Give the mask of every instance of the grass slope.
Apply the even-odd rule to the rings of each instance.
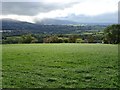
[[[3,74],[3,88],[114,88],[118,87],[118,82],[117,84],[118,78],[117,79],[118,73],[118,46],[116,45],[95,44],[94,44],[18,44],[14,45],[3,45]]]

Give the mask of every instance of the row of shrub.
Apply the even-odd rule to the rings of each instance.
[[[4,37],[2,41],[3,44],[9,44],[24,43],[101,43],[102,41],[103,40],[94,39],[94,37],[92,36],[90,36],[87,38],[80,37],[79,35],[74,35],[64,36],[54,35],[40,36],[32,34],[28,34],[26,35],[18,36]]]

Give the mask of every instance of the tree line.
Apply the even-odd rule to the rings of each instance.
[[[100,32],[96,33],[80,34],[50,34],[52,35],[44,34],[27,34],[19,36],[10,36],[10,37],[3,35],[2,38],[2,43],[4,44],[8,44],[23,43],[101,43],[116,44],[120,43],[120,25],[119,24],[108,26],[107,29],[106,27],[103,33],[98,33]]]

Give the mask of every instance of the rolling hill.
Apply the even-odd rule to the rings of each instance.
[[[47,19],[43,20],[40,22],[41,21],[36,21],[36,23],[32,23],[19,21],[10,19],[3,19],[1,20],[2,24],[2,30],[11,30],[15,32],[21,31],[24,32],[39,33],[54,34],[62,34],[77,33],[82,31],[91,30],[101,30],[107,26],[108,25],[84,25],[86,24],[81,25],[74,22],[63,20]]]

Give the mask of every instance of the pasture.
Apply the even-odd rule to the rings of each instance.
[[[2,71],[3,83],[2,81],[3,88],[115,88],[119,87],[118,82],[118,46],[116,45],[104,44],[7,44],[2,46]]]

